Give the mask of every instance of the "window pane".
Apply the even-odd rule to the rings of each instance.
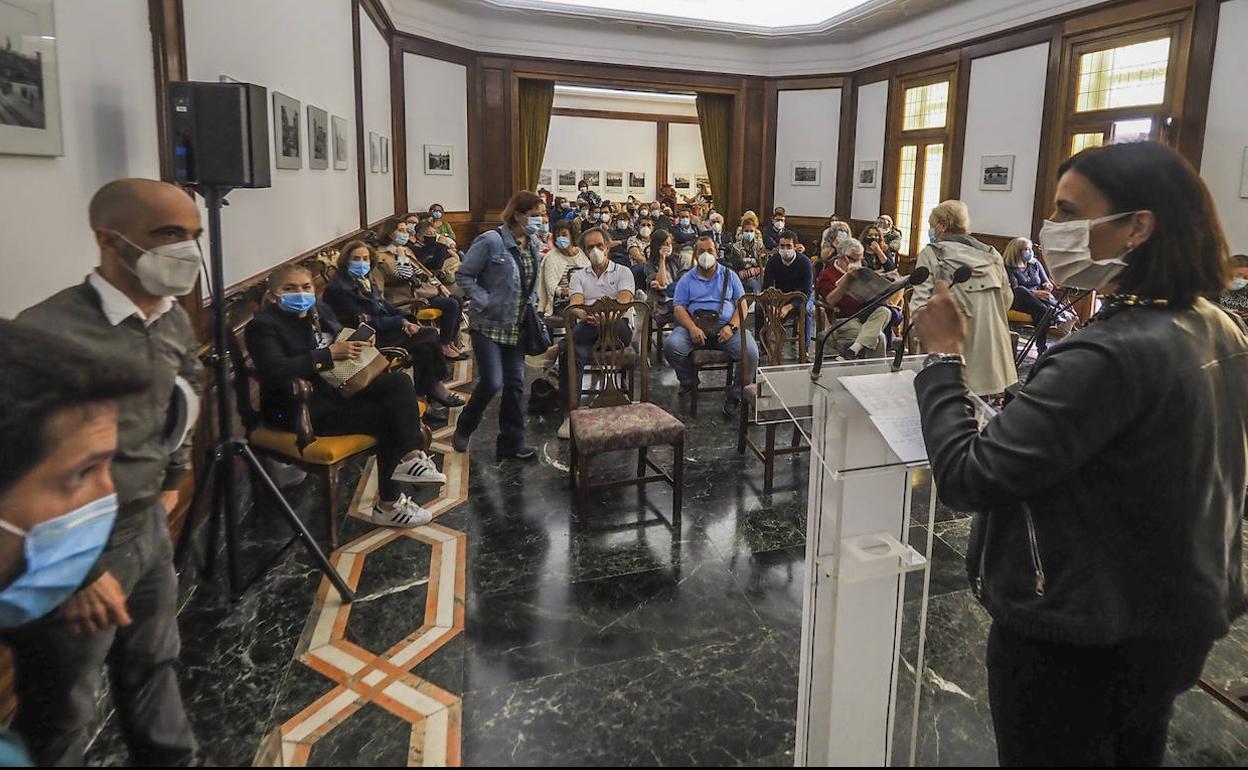
[[[909,130],[944,127],[946,123],[949,83],[945,81],[924,86],[909,88],[905,90],[903,118],[903,130]]]
[[[1143,118],[1139,119],[1130,119],[1115,121],[1112,126],[1111,133],[1111,143],[1145,141],[1150,138],[1152,123],[1152,118]]]
[[[1127,106],[1159,104],[1164,98],[1170,42],[1169,37],[1086,54],[1080,57],[1075,111],[1080,112]]]
[[[940,201],[943,164],[943,144],[933,144],[925,147],[925,156],[920,218],[917,224],[919,231],[919,242],[920,248],[928,243],[928,225],[929,217],[932,211]]]
[[[1093,132],[1089,133],[1075,133],[1072,139],[1071,152],[1072,156],[1089,147],[1101,146],[1104,142],[1104,134],[1101,132]]]
[[[897,227],[905,236],[902,246],[902,252],[908,254],[911,242],[910,233],[913,218],[912,214],[915,191],[917,156],[917,145],[906,145],[901,148],[901,157],[898,184],[897,217],[895,223]]]

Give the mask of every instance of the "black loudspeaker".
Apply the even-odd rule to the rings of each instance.
[[[246,83],[176,81],[168,83],[173,173],[175,182],[185,185],[207,185],[236,188],[266,188],[272,186],[269,149],[267,88]]]

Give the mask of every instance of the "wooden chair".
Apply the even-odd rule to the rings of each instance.
[[[327,506],[327,533],[331,550],[339,546],[338,483],[342,467],[350,460],[375,453],[376,441],[372,435],[356,434],[317,437],[312,424],[309,408],[313,385],[305,379],[294,379],[289,383],[297,404],[294,419],[295,431],[287,431],[263,424],[259,407],[259,377],[246,346],[245,324],[234,331],[230,354],[234,363],[234,385],[238,412],[251,447],[257,454],[299,466],[302,470],[320,476],[326,488]],[[382,351],[391,361],[391,370],[408,365],[406,350],[385,347]],[[422,424],[425,449],[431,444],[431,431]],[[420,416],[424,413],[427,404],[420,402]]]
[[[805,331],[807,304],[807,296],[801,292],[782,293],[773,286],[758,294],[746,295],[742,301],[755,303],[755,312],[761,314],[763,324],[757,340],[761,361],[764,365],[775,366],[783,363],[784,352],[790,342],[796,340],[798,362],[805,362],[807,358]],[[779,423],[766,423],[764,445],[760,448],[749,435],[749,427],[754,424],[751,405],[745,403],[739,411],[738,441],[737,454],[744,454],[747,447],[764,463],[764,493],[769,493],[773,486],[775,460],[777,456],[809,451],[809,446],[802,445],[800,432],[797,425],[793,424],[790,446],[782,448],[776,448],[776,434]],[[800,310],[789,317],[796,317],[797,324],[795,334],[790,334],[786,327],[786,319],[780,318],[781,309],[795,300],[800,300]],[[743,392],[751,402],[757,395],[753,388],[745,388]],[[742,358],[739,376],[745,379],[747,362]]]
[[[597,394],[586,407],[580,406],[576,378],[576,347],[569,344],[567,361],[568,397],[571,453],[570,482],[575,492],[579,520],[582,526],[587,525],[591,490],[666,481],[673,487],[672,525],[679,528],[682,502],[684,426],[682,422],[649,400],[649,344],[651,319],[647,303],[640,301],[625,304],[604,297],[591,305],[575,305],[564,311],[565,325],[573,327],[571,311],[580,308],[597,321],[600,331],[586,364],[595,366],[602,381]],[[637,476],[591,484],[591,459],[607,451],[638,450]],[[635,315],[641,347],[640,354],[634,357],[639,371],[640,401],[633,401],[623,386],[623,372],[632,349],[618,338],[614,326],[631,310]],[[673,446],[673,469],[670,475],[646,457],[649,446]],[[645,476],[648,467],[656,473]]]

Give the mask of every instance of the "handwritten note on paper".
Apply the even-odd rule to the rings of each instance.
[[[867,413],[876,428],[894,453],[905,463],[920,462],[927,459],[927,450],[923,439],[917,401],[913,384],[916,373],[912,370],[904,370],[897,372],[839,377],[838,381],[854,397]]]

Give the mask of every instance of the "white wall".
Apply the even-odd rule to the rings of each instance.
[[[960,198],[968,205],[974,232],[1010,236],[1032,237],[1031,228],[1037,175],[1049,46],[1048,42],[972,60]],[[1014,177],[1011,191],[980,191],[981,157],[986,155],[1014,155]]]
[[[885,129],[889,84],[887,79],[859,87],[858,92],[854,153],[855,157],[853,190],[850,217],[857,219],[874,219],[883,211],[880,200],[882,180],[886,172],[883,163]],[[858,164],[862,161],[877,161],[876,187],[871,188],[859,188],[857,182]]]
[[[841,89],[814,89],[810,90],[783,90],[778,93],[774,198],[775,206],[784,207],[787,213],[798,216],[826,217],[835,207],[841,100]],[[791,185],[793,161],[821,161],[820,186],[799,186]]]
[[[669,123],[668,155],[668,181],[673,181],[675,173],[688,173],[696,175],[706,175],[706,167],[701,138],[701,133],[699,124],[681,123]],[[696,182],[692,180],[689,190],[677,189],[678,199],[685,195],[692,196],[696,191]],[[712,190],[712,193],[723,197],[727,192]]]
[[[467,71],[465,66],[413,54],[404,54],[404,80],[406,117],[408,206],[414,211],[424,211],[433,203],[441,203],[446,211],[467,211],[469,207],[469,167],[468,150]],[[452,146],[452,175],[429,175],[424,173],[424,147],[425,143]]]
[[[89,3],[54,3],[64,154],[60,157],[0,155],[0,264],[12,269],[37,259],[39,269],[20,269],[18,279],[0,282],[0,316],[7,317],[69,285],[79,282],[98,261],[98,250],[86,219],[89,199],[103,183],[123,177],[159,178],[159,155],[148,5],[144,0],[99,0]]]
[[[225,248],[225,280],[229,285],[256,275],[289,258],[359,227],[357,160],[354,152],[350,153],[348,170],[327,169],[314,171],[308,167],[307,108],[310,104],[347,119],[350,147],[355,148],[354,72],[350,3],[274,0],[258,3],[247,0],[193,0],[184,4],[189,79],[216,82],[221,74],[265,86],[269,90],[270,133],[273,90],[301,101],[302,169],[293,170],[272,169],[272,188],[234,191],[223,214],[223,241]],[[112,40],[96,33],[88,44],[116,53]],[[148,29],[145,12],[141,28]],[[150,67],[150,51],[143,51]]]
[[[624,171],[626,186],[629,171],[643,171],[646,175],[647,186],[645,192],[637,194],[644,200],[653,200],[657,189],[655,180],[657,143],[656,123],[641,121],[556,116],[552,116],[542,168],[576,170],[578,183],[582,170]],[[625,199],[629,193],[627,188],[621,193],[612,193],[607,196],[616,201]],[[553,185],[550,191],[574,199],[576,191],[558,191]]]
[[[359,10],[360,21],[362,88],[366,178],[367,222],[372,223],[395,213],[393,178],[393,151],[390,64],[389,48],[384,37],[361,6]],[[369,158],[370,146],[370,131],[391,139],[391,168],[386,172],[372,172]]]
[[[1248,48],[1243,44],[1248,37],[1248,0],[1229,0],[1221,4],[1201,169],[1201,173],[1209,187],[1233,253],[1248,253],[1248,198],[1239,197],[1242,175],[1248,172],[1245,162],[1245,149],[1248,145],[1248,101],[1245,97],[1244,77],[1248,70]]]
[[[697,113],[695,98],[679,94],[629,92],[577,87],[569,88],[556,85],[552,107],[557,108],[609,110],[653,114],[676,115],[696,117]]]

